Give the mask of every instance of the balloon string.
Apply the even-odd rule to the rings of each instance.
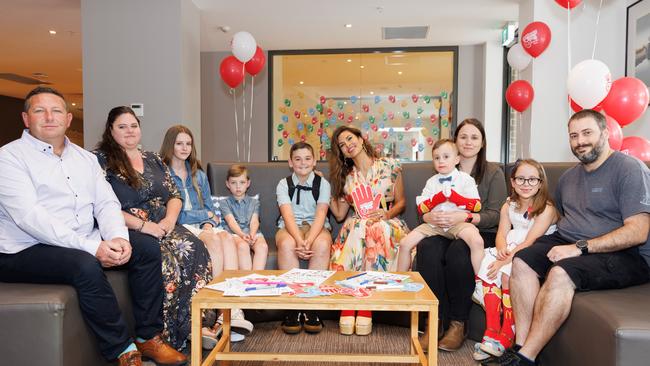
[[[249,130],[248,136],[249,146],[248,153],[248,157],[247,161],[249,162],[251,161],[252,139],[252,121],[253,113],[254,83],[254,76],[251,76],[251,97],[250,114],[248,130]]]
[[[603,1],[601,0],[600,3],[600,5],[597,13],[596,22],[596,26],[594,40],[592,55],[592,60],[594,59],[595,55],[596,48],[598,36],[599,21],[602,5]]]
[[[567,30],[566,34],[567,56],[567,61],[568,65],[567,70],[567,75],[571,75],[571,10],[567,5],[567,12],[566,10],[567,18]],[[569,117],[571,114],[571,102],[570,100],[567,106],[567,110],[569,113]]]
[[[230,92],[233,96],[234,111],[235,123],[236,139],[236,143],[237,161],[240,162],[239,138],[238,125],[237,105],[236,100],[236,95],[235,90],[231,87]]]

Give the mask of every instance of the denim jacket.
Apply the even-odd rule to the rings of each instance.
[[[216,212],[212,200],[209,186],[207,176],[203,170],[197,170],[196,174],[197,184],[202,193],[203,203],[203,208],[200,207],[198,195],[189,174],[184,182],[174,171],[170,166],[170,172],[174,181],[181,193],[183,201],[189,199],[192,206],[191,210],[182,209],[177,220],[179,224],[198,224],[201,226],[206,223],[211,223],[216,229],[219,225],[212,219],[208,218],[208,211]],[[186,172],[191,172],[190,164],[186,161]],[[184,188],[187,188],[188,195],[186,196]]]

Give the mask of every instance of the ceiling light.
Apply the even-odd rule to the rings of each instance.
[[[301,86],[302,85],[304,84],[304,81],[301,81],[299,82]]]
[[[351,28],[352,26],[352,24],[345,24],[346,29],[347,28]]]
[[[350,59],[345,60],[349,63],[350,62],[352,62],[352,60]]]
[[[370,91],[370,94],[373,95],[375,93],[372,91]]]
[[[361,65],[360,68],[363,69],[366,67],[363,65]]]
[[[402,71],[398,71],[398,75],[402,75]]]
[[[49,34],[54,35],[55,35],[58,33],[54,30],[49,30]]]
[[[72,106],[76,106],[76,103],[72,102],[71,104]]]

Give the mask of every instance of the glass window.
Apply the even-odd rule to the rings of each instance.
[[[330,138],[335,128],[341,125],[351,125],[360,129],[364,135],[382,155],[396,158],[405,161],[431,160],[431,147],[436,140],[449,137],[456,122],[457,47],[438,47],[423,49],[386,50],[296,51],[269,51],[271,78],[269,101],[271,107],[270,126],[269,160],[287,160],[290,146],[297,141],[306,141],[312,146],[323,161],[331,145]]]

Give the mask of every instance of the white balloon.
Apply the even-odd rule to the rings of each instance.
[[[234,34],[231,43],[231,49],[234,56],[241,62],[245,63],[251,59],[254,55],[256,51],[257,45],[255,39],[249,32],[241,31]]]
[[[568,76],[567,85],[568,93],[573,100],[580,106],[586,109],[593,108],[605,99],[611,87],[611,74],[607,65],[599,60],[585,60],[574,66]]]
[[[509,65],[514,69],[519,71],[523,70],[528,67],[533,57],[527,53],[523,48],[519,42],[509,49],[507,56],[507,60]]]

